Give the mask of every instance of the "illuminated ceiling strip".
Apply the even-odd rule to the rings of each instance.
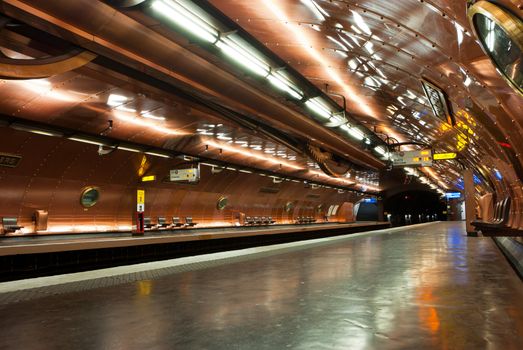
[[[231,152],[236,153],[260,160],[267,161],[273,164],[277,165],[281,165],[292,169],[299,170],[303,170],[303,168],[287,162],[277,159],[273,157],[267,157],[254,152],[250,152],[243,148],[239,148],[215,142],[211,140],[204,141],[211,146]]]
[[[228,35],[222,33],[196,13],[197,8],[188,1],[174,0],[157,0],[152,3],[152,8],[157,12],[199,38],[205,41],[213,44],[220,49],[222,53],[254,74],[266,78],[274,86],[280,90],[285,92],[295,99],[300,100],[303,98],[303,92],[295,85],[282,75],[277,72],[273,73],[274,69],[266,62],[264,57],[258,52],[247,44],[242,43],[240,38],[235,37],[235,33]]]

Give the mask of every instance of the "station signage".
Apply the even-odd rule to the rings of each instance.
[[[199,181],[199,173],[198,168],[190,168],[188,169],[180,169],[170,170],[170,181],[175,182],[195,182]]]
[[[432,149],[423,149],[425,150],[409,151],[400,151],[391,153],[391,159],[393,163],[393,166],[432,166]]]
[[[457,153],[451,152],[449,153],[435,153],[433,156],[433,160],[449,160],[454,159],[457,157]]]
[[[144,212],[145,208],[145,190],[137,190],[137,212]]]
[[[13,168],[16,167],[22,158],[21,156],[14,155],[10,154],[0,153],[0,166]]]
[[[454,199],[461,198],[461,193],[459,192],[447,192],[445,195],[446,198],[449,199]]]

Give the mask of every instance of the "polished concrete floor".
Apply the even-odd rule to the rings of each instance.
[[[237,261],[119,285],[45,297],[0,306],[0,349],[335,349],[523,349],[523,285],[490,238],[466,238],[463,223],[437,223],[427,225],[362,235],[287,251],[280,254]]]

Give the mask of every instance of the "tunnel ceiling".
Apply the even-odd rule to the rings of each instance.
[[[359,144],[304,116],[304,111],[256,81],[150,15],[145,9],[153,1],[57,1],[47,2],[7,0],[2,2],[2,12],[17,22],[4,28],[1,45],[4,56],[27,59],[63,53],[67,43],[94,52],[98,57],[75,71],[61,73],[43,81],[3,80],[0,89],[3,114],[97,134],[103,132],[109,118],[117,122],[112,137],[191,154],[224,160],[309,179],[319,179],[329,184],[378,189],[375,171],[352,173],[353,178],[334,179],[319,173],[319,167],[295,145],[310,142],[349,161],[357,162],[356,168],[384,169],[386,164]],[[461,166],[475,166],[482,189],[497,190],[494,170],[501,172],[509,185],[522,180],[520,153],[523,149],[523,99],[504,81],[480,47],[467,20],[467,2],[451,0],[370,0],[366,1],[282,0],[247,1],[239,0],[195,1],[202,8],[208,8],[223,21],[233,23],[250,35],[253,45],[260,45],[341,106],[340,94],[347,99],[346,113],[383,140],[394,143],[411,142],[427,144],[436,151],[458,152],[462,160],[441,162],[423,170],[427,178],[445,189],[460,188]],[[421,84],[423,78],[440,87],[448,96],[457,123],[451,125],[434,116]],[[497,1],[521,17],[521,3],[516,0]],[[36,43],[42,32],[62,40],[48,45]],[[138,72],[150,79],[128,76],[120,65]],[[242,147],[259,152],[260,158],[238,151]],[[195,91],[195,96],[181,97],[176,91]],[[201,107],[202,100],[218,104]],[[31,29],[20,28],[18,23],[28,23]],[[177,89],[162,89],[162,82]],[[123,4],[139,6],[118,7]]]
[[[467,1],[443,0],[434,1],[412,0],[393,1],[385,0],[353,1],[320,0],[282,1],[269,0],[256,2],[211,0],[213,4],[305,76],[321,88],[328,84],[332,91],[345,95],[349,101],[347,109],[370,127],[401,142],[415,141],[430,144],[435,150],[460,152],[466,163],[485,164],[486,159],[499,158],[511,168],[520,166],[523,147],[521,125],[523,121],[523,100],[501,77],[481,48],[467,19]],[[452,127],[434,116],[420,82],[423,77],[443,89],[450,98],[457,125]],[[455,162],[438,163],[429,174],[441,180],[450,188],[459,186],[460,166]],[[520,1],[497,1],[520,16],[522,7]]]

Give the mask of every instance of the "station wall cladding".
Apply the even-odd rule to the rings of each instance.
[[[66,139],[33,134],[0,126],[1,153],[22,156],[16,167],[0,167],[0,217],[17,217],[23,233],[34,232],[33,216],[36,210],[48,210],[48,226],[46,232],[79,232],[131,230],[137,203],[136,194],[138,189],[145,189],[145,217],[150,217],[155,224],[157,217],[165,217],[170,224],[172,217],[192,217],[199,227],[239,225],[239,212],[249,216],[270,216],[278,223],[290,223],[300,216],[308,216],[322,220],[331,206],[339,205],[338,216],[331,216],[329,220],[341,222],[353,221],[352,203],[362,198],[353,193],[341,193],[331,188],[306,189],[307,184],[288,181],[274,183],[273,178],[255,173],[250,174],[224,169],[218,173],[213,174],[210,166],[201,166],[201,180],[196,184],[181,184],[169,182],[169,170],[187,166],[183,159],[165,159],[149,155],[118,150],[103,156],[97,155],[98,146],[71,141]],[[94,207],[86,208],[81,205],[80,200],[83,189],[96,186],[100,192],[100,198]],[[225,196],[227,204],[224,209],[218,208],[217,201]],[[155,175],[156,181],[142,182],[142,176]]]

